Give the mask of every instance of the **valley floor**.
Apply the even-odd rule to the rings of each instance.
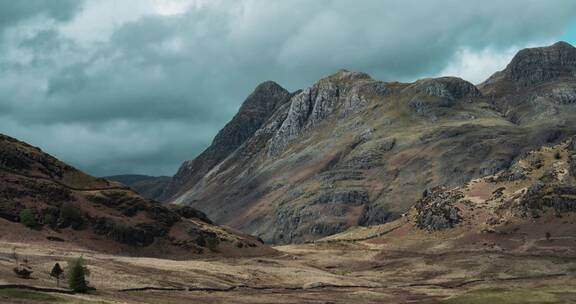
[[[454,251],[427,253],[388,250],[376,242],[330,242],[275,247],[278,252],[275,256],[244,258],[207,258],[184,261],[116,256],[80,250],[75,251],[5,242],[0,244],[0,302],[5,303],[576,303],[576,258],[567,255],[506,253],[501,251]],[[84,255],[90,270],[90,284],[97,289],[87,295],[74,295],[9,288],[4,288],[10,284],[17,284],[55,289],[55,282],[47,275],[56,261],[66,266],[67,259]],[[32,280],[17,279],[12,272],[14,265],[13,253],[14,248],[21,260],[26,259],[34,271]]]

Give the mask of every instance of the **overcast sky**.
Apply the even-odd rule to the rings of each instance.
[[[451,0],[340,0],[250,0],[206,1],[178,0],[0,0],[0,132],[26,141],[94,175],[137,173],[156,175],[172,175],[183,160],[191,159],[205,148],[219,129],[233,116],[243,100],[259,82],[274,80],[289,90],[307,87],[316,80],[341,68],[368,72],[375,79],[409,81],[428,76],[453,75],[478,83],[505,66],[517,50],[529,46],[549,44],[558,40],[576,41],[576,0],[491,0],[473,1]]]

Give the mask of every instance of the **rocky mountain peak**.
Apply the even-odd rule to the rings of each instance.
[[[507,67],[504,72],[506,76],[524,86],[528,86],[555,79],[576,76],[576,48],[565,42],[558,42],[548,47],[530,48],[524,49],[518,52]]]
[[[254,90],[246,99],[241,107],[240,112],[249,108],[260,109],[264,107],[263,111],[270,108],[274,109],[278,104],[276,102],[289,94],[289,92],[277,83],[273,81],[265,81],[257,86]]]
[[[257,86],[253,92],[246,98],[238,112],[233,118],[216,136],[211,146],[216,149],[220,149],[233,151],[255,132],[265,122],[278,106],[289,100],[290,94],[288,91],[273,81],[267,81]]]
[[[267,81],[258,85],[255,89],[246,99],[243,103],[238,112],[226,126],[218,132],[210,146],[201,154],[193,160],[185,161],[177,173],[168,187],[166,192],[160,199],[168,199],[176,193],[180,186],[190,183],[194,183],[210,170],[214,166],[223,160],[240,146],[256,132],[270,117],[278,107],[289,100],[291,95],[288,91],[273,81]]]

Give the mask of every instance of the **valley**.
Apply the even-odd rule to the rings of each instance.
[[[65,261],[68,257],[81,254],[86,258],[91,271],[90,282],[97,290],[87,295],[71,295],[49,294],[73,303],[180,303],[190,301],[197,303],[459,303],[486,303],[478,300],[506,303],[573,303],[576,299],[576,263],[573,256],[552,253],[532,254],[509,253],[497,251],[438,251],[434,253],[424,253],[399,249],[394,251],[386,250],[385,239],[355,243],[328,243],[280,246],[277,255],[251,258],[219,258],[182,261],[114,256],[85,251],[65,251],[12,243],[2,243],[1,261],[2,269],[9,268],[10,249],[16,247],[22,256],[26,256],[38,273],[34,286],[54,287],[54,281],[44,274],[55,261]],[[4,270],[0,274],[1,284],[29,284],[29,282],[14,281],[12,274]],[[0,299],[5,303],[25,303],[2,297],[4,289],[0,289]],[[522,302],[529,295],[534,302]]]
[[[470,182],[460,187],[434,189],[427,193],[400,219],[382,225],[352,228],[344,232],[305,244],[274,246],[264,251],[238,252],[233,256],[217,251],[192,258],[176,259],[109,254],[77,246],[36,239],[22,243],[2,237],[0,249],[0,299],[6,303],[41,303],[48,296],[53,303],[181,303],[191,301],[195,303],[506,303],[573,303],[576,299],[576,214],[572,210],[575,179],[571,164],[576,154],[576,139],[552,146],[546,146],[527,154],[506,170]],[[55,289],[55,281],[47,275],[54,263],[62,264],[81,255],[90,270],[90,286],[96,289],[84,295],[71,295],[64,289]],[[15,254],[34,271],[30,280],[16,278],[11,270],[15,262]],[[543,195],[537,205],[533,205],[533,196]],[[52,289],[47,291],[25,289],[31,287]]]

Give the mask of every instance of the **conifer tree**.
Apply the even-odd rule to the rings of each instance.
[[[63,273],[63,271],[59,263],[56,263],[52,269],[50,275],[51,277],[55,278],[57,283],[57,287],[59,287],[59,282]]]
[[[68,270],[68,282],[69,288],[76,292],[80,293],[84,293],[88,291],[88,283],[86,280],[86,276],[88,271],[85,265],[83,257],[81,257],[69,263]]]

